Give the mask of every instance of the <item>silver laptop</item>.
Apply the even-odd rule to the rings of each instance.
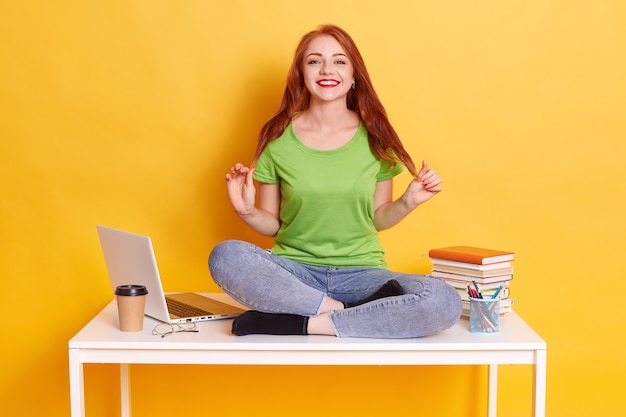
[[[145,315],[166,323],[174,323],[191,322],[231,318],[243,313],[245,310],[196,293],[188,293],[164,294],[151,241],[149,237],[98,225],[97,229],[113,291],[119,285],[137,284],[146,286],[148,293],[146,300]]]

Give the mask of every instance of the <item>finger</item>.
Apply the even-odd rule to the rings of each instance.
[[[249,186],[253,186],[253,176],[255,169],[256,168],[252,168],[251,170],[250,168],[246,175],[246,185]]]
[[[232,166],[230,173],[226,173],[227,179],[233,180],[238,177],[241,173],[233,167]]]
[[[437,193],[444,189],[443,188],[441,185],[437,184],[433,184],[423,188],[426,190],[432,193]]]
[[[426,185],[432,185],[440,183],[442,180],[434,170],[429,170],[422,178],[422,183]]]
[[[418,174],[418,180],[420,180],[421,181],[423,177],[427,172],[428,171],[428,167],[425,161],[423,159],[421,168]]]
[[[241,164],[237,164],[233,167],[231,167],[231,172],[232,176],[243,175],[245,176],[249,171],[249,168]]]
[[[247,170],[247,167],[240,163],[236,163],[232,168],[231,166],[231,172],[237,172]]]

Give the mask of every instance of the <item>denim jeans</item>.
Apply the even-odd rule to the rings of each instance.
[[[214,280],[222,289],[236,300],[254,310],[272,313],[286,313],[313,317],[318,314],[325,296],[344,302],[354,302],[370,296],[389,280],[394,279],[400,283],[404,291],[403,295],[388,297],[350,308],[332,311],[329,316],[338,337],[405,338],[421,337],[449,328],[459,319],[461,311],[461,298],[454,288],[438,278],[426,275],[399,273],[377,268],[341,268],[307,265],[274,255],[269,251],[243,241],[230,240],[219,243],[213,250],[209,258],[209,269]]]

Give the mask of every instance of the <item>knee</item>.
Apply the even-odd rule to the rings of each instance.
[[[246,249],[253,245],[244,241],[234,240],[226,240],[219,243],[214,247],[209,256],[209,265],[210,267],[218,265],[218,264],[231,261],[246,253]]]
[[[209,256],[208,260],[209,270],[212,272],[217,269],[219,265],[223,262],[226,257],[225,255],[228,251],[229,241],[222,241],[214,247]]]
[[[246,244],[244,242],[233,240],[227,240],[221,242],[214,247],[209,256],[208,263],[210,273],[216,283],[222,288],[222,280],[230,275],[229,271],[236,270],[237,253],[241,253],[242,244]]]
[[[437,291],[438,295],[438,302],[441,307],[439,310],[441,326],[445,329],[451,327],[459,320],[462,310],[462,303],[461,298],[456,289],[450,285],[442,281],[441,284]]]

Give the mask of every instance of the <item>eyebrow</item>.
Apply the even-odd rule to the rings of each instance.
[[[323,56],[322,53],[317,52],[313,52],[309,54],[305,57],[307,58],[311,56]],[[341,56],[348,58],[347,57],[347,55],[343,53],[335,53],[331,55],[334,57]]]

